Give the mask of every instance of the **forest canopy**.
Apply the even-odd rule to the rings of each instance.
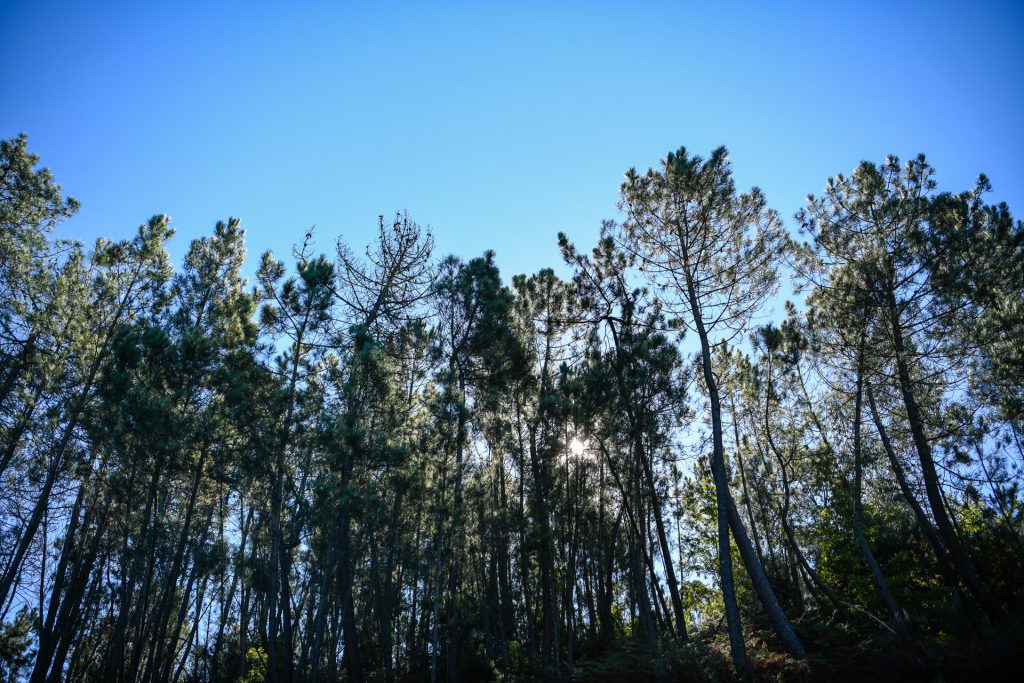
[[[298,228],[290,255],[261,254],[253,282],[246,281],[245,229],[232,217],[192,243],[176,268],[165,249],[174,232],[169,216],[156,215],[126,238],[85,245],[54,234],[78,210],[21,136],[0,146],[0,681],[319,681],[734,680],[988,679],[1000,677],[1024,643],[1024,226],[1004,204],[987,204],[988,178],[966,189],[940,189],[925,157],[867,162],[831,178],[791,221],[774,211],[759,188],[737,189],[725,147],[703,156],[681,147],[648,171],[627,170],[620,192],[621,221],[605,221],[592,245],[556,236],[568,277],[549,267],[504,279],[490,250],[481,255],[436,255],[432,234],[403,212],[380,220],[373,244],[353,244]],[[777,292],[795,288],[800,299],[782,305]]]

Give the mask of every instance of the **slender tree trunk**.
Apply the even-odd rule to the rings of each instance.
[[[461,371],[456,369],[453,364],[449,371],[454,374],[458,372],[458,388],[455,448],[455,470],[451,532],[451,545],[452,551],[449,566],[447,591],[448,595],[446,637],[447,668],[446,675],[448,683],[457,683],[459,679],[459,662],[461,655],[462,634],[459,622],[460,616],[456,611],[459,599],[462,524],[463,484],[463,456],[466,426],[465,421],[465,402],[466,398],[465,379]]]
[[[688,640],[685,616],[685,610],[683,606],[664,523],[662,515],[661,506],[650,461],[640,450],[639,456],[643,459],[651,500],[651,513],[654,518],[663,564],[668,585],[675,619],[675,629],[679,638],[684,641]],[[638,443],[637,447],[642,449],[642,443]]]
[[[778,463],[782,480],[783,502],[779,515],[781,525],[792,551],[803,570],[813,583],[829,600],[845,620],[849,620],[849,614],[841,601],[810,564],[798,543],[789,520],[789,513],[791,497],[787,468],[788,464],[787,460],[780,451],[775,442],[771,428],[770,411],[770,403],[773,392],[773,356],[770,352],[767,357],[767,381],[765,393],[764,427],[767,442]]]
[[[863,400],[865,339],[862,333],[858,349],[853,428],[853,446],[855,471],[853,492],[854,502],[854,528],[856,539],[879,593],[888,610],[894,626],[898,633],[903,634],[905,630],[905,619],[891,591],[866,537],[863,520],[862,488],[863,472],[861,429],[862,425],[862,404]]]
[[[903,333],[895,298],[890,289],[889,311],[892,335],[901,393],[915,447],[920,461],[927,497],[940,534],[955,566],[968,588],[986,613],[994,621],[1001,621],[1005,615],[1003,609],[978,575],[974,564],[967,549],[958,536],[945,506],[930,443],[927,438],[919,407],[913,390],[903,337]]]
[[[742,676],[749,677],[751,672],[744,641],[734,586],[729,532],[731,528],[738,547],[754,586],[785,648],[795,657],[803,658],[805,653],[767,580],[730,494],[725,468],[720,399],[711,361],[710,344],[692,280],[688,271],[686,275],[690,307],[701,346],[702,371],[710,402],[713,440],[712,472],[716,487],[716,505],[718,520],[719,569],[734,664]]]
[[[634,533],[630,551],[634,589],[643,633],[646,637],[648,647],[654,658],[656,670],[661,671],[663,667],[656,629],[652,612],[651,603],[647,588],[647,583],[642,565],[640,546],[643,540]]]
[[[761,544],[751,503],[751,497],[749,492],[744,462],[740,445],[740,437],[738,425],[739,417],[734,398],[730,395],[730,401],[732,412],[732,420],[737,461],[743,494],[743,500],[749,523],[754,547],[758,560],[763,565],[765,564],[763,554],[761,550]]]
[[[959,591],[959,576],[951,563],[947,552],[932,522],[927,516],[917,499],[911,487],[904,470],[896,455],[887,431],[878,411],[872,387],[868,383],[866,390],[869,406],[873,421],[894,474],[904,497],[915,516],[921,529],[933,550],[941,574],[952,589]]]
[[[556,615],[552,541],[549,515],[546,500],[547,482],[537,450],[535,434],[531,434],[529,446],[532,475],[537,489],[534,494],[534,506],[540,533],[541,596],[542,600],[543,640],[543,650],[544,660],[549,663],[555,660],[556,626]]]

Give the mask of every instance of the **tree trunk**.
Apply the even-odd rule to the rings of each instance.
[[[890,589],[866,537],[863,520],[862,487],[863,472],[862,461],[862,442],[861,437],[862,415],[864,350],[864,338],[862,334],[858,354],[858,359],[855,396],[853,430],[853,444],[855,471],[853,492],[854,502],[854,528],[856,539],[879,593],[888,610],[896,631],[902,635],[905,631],[905,622],[901,611]]]
[[[1000,621],[1006,616],[1001,606],[979,577],[969,553],[959,538],[947,513],[931,449],[913,390],[903,337],[902,325],[899,319],[895,297],[890,290],[889,311],[890,322],[901,393],[915,447],[920,461],[927,496],[936,524],[954,565],[970,591],[986,613],[994,621]]]
[[[711,362],[710,345],[692,280],[688,271],[686,275],[690,306],[700,341],[703,379],[709,395],[713,439],[712,472],[716,487],[716,504],[718,524],[719,567],[734,664],[742,676],[749,676],[751,672],[744,642],[733,580],[729,530],[731,529],[752,582],[784,647],[795,657],[802,658],[806,655],[803,647],[793,630],[767,580],[730,494],[725,469],[720,397]]]

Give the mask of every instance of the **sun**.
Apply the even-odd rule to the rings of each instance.
[[[573,437],[569,444],[569,450],[571,454],[575,457],[579,457],[583,455],[586,449],[585,445],[580,439]]]

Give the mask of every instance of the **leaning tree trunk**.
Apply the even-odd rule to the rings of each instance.
[[[716,503],[718,522],[719,566],[734,663],[742,674],[749,673],[749,663],[747,659],[733,581],[729,532],[730,528],[756,591],[784,647],[795,657],[803,658],[806,653],[784,613],[757,558],[738,511],[730,494],[725,470],[720,398],[711,363],[710,345],[692,280],[687,272],[687,286],[691,311],[701,344],[702,370],[711,408],[713,444],[712,471],[716,487]]]
[[[858,355],[853,428],[853,444],[855,472],[853,492],[854,502],[854,530],[858,545],[872,576],[879,593],[888,610],[896,631],[900,634],[905,633],[905,623],[902,612],[890,590],[886,580],[866,538],[863,520],[862,487],[863,473],[861,431],[862,421],[864,338],[862,334]]]
[[[930,444],[926,435],[920,409],[913,391],[902,328],[894,296],[890,290],[889,303],[889,316],[901,395],[907,415],[913,441],[921,466],[926,493],[936,524],[954,565],[967,587],[989,617],[995,621],[1001,621],[1005,614],[998,602],[979,577],[968,550],[961,541],[946,510]]]

